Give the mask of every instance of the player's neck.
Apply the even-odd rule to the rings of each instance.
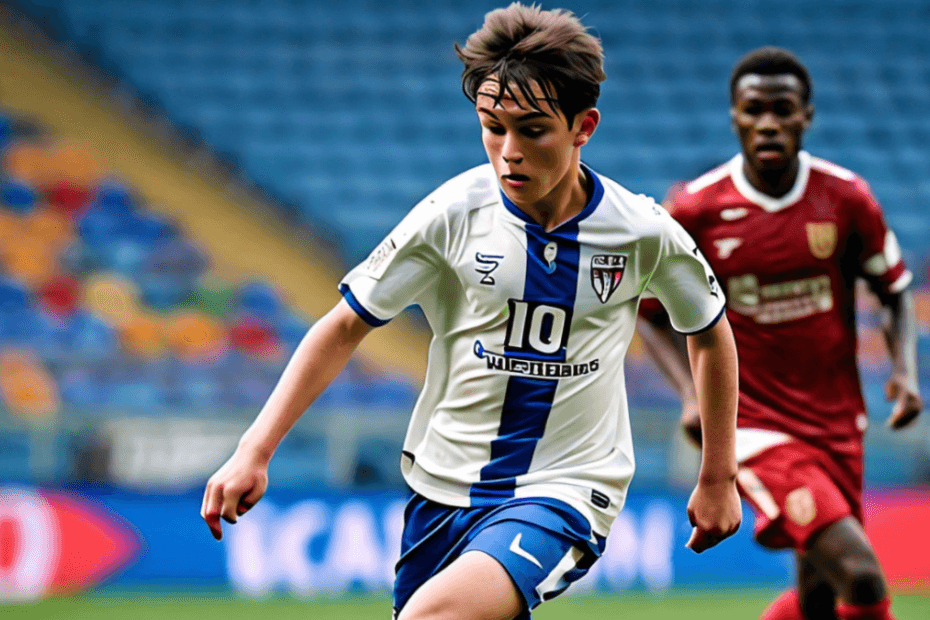
[[[527,207],[521,209],[548,232],[553,230],[565,222],[579,214],[589,202],[593,189],[593,183],[587,176],[582,167],[578,165],[573,168],[575,172],[569,174],[543,199]]]
[[[752,167],[745,158],[743,164],[743,171],[746,178],[753,187],[764,194],[776,198],[780,198],[790,192],[797,180],[800,168],[800,162],[798,158],[794,158],[786,168],[775,170],[759,170]]]

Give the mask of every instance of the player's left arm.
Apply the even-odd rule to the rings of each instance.
[[[860,245],[860,274],[867,280],[882,305],[882,328],[892,361],[892,373],[886,384],[886,398],[896,402],[888,419],[888,425],[895,429],[903,428],[911,423],[924,407],[920,394],[917,364],[917,344],[918,334],[914,301],[907,288],[913,277],[904,263],[896,237],[885,221],[882,209],[864,180],[856,178],[853,184],[855,192],[845,203],[850,210],[854,234]]]
[[[698,554],[737,532],[741,522],[741,507],[736,486],[737,462],[735,453],[738,388],[737,351],[729,323],[724,313],[713,327],[697,334],[687,336],[687,347],[703,434],[702,459],[698,482],[688,504],[688,514],[694,529],[687,546]]]
[[[915,420],[923,408],[923,402],[920,392],[917,358],[917,346],[918,334],[914,299],[909,290],[905,290],[898,293],[877,293],[882,306],[882,329],[892,361],[892,373],[885,385],[886,399],[895,403],[886,424],[894,429],[902,429]]]

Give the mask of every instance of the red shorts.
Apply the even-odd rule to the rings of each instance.
[[[861,454],[845,455],[830,453],[800,441],[794,441],[772,447],[748,459],[740,465],[738,484],[741,495],[751,504],[756,514],[755,537],[760,544],[773,549],[790,548],[805,551],[815,535],[831,524],[849,515],[863,522],[862,497],[863,460]]]

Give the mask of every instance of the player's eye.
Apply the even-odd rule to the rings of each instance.
[[[750,115],[758,115],[762,113],[763,107],[760,102],[751,102],[744,105],[742,109],[743,112]]]
[[[495,135],[504,135],[505,131],[506,131],[504,127],[499,125],[485,125],[485,129],[489,132]]]
[[[540,126],[528,126],[520,129],[520,132],[527,137],[532,138],[537,138],[541,136],[545,133],[546,129]]]
[[[791,115],[795,112],[795,106],[789,101],[777,101],[774,106],[774,110],[775,114],[781,117],[787,117]]]

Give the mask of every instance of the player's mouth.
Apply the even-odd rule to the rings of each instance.
[[[756,157],[760,160],[767,161],[781,159],[785,156],[786,152],[785,146],[779,143],[764,143],[756,146],[755,151]]]
[[[501,176],[502,181],[511,187],[516,188],[522,188],[530,179],[528,176],[520,174],[513,173]]]

